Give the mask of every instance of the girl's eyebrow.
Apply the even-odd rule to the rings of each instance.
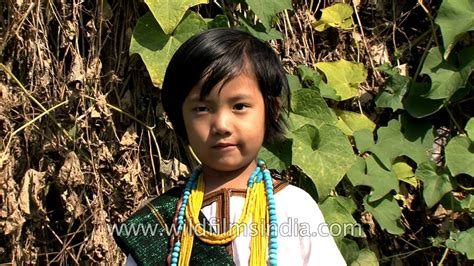
[[[252,98],[254,97],[250,94],[246,93],[240,93],[235,95],[234,95],[229,98],[229,100],[233,101],[237,101],[247,99]]]

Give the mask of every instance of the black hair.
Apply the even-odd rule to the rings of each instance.
[[[192,37],[180,46],[173,56],[167,68],[162,87],[162,102],[164,110],[167,114],[177,134],[187,143],[187,135],[183,120],[182,109],[183,103],[191,90],[195,86],[204,78],[200,97],[205,98],[216,85],[223,81],[223,84],[246,71],[253,72],[256,78],[265,103],[265,141],[272,142],[284,138],[290,96],[288,83],[285,72],[277,56],[271,47],[248,33],[240,30],[227,28],[215,28],[198,34]]]

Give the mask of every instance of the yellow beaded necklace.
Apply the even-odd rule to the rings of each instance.
[[[257,182],[252,186],[247,188],[245,201],[242,213],[237,222],[226,232],[219,234],[213,233],[208,231],[203,228],[199,221],[199,213],[201,209],[203,201],[205,184],[202,175],[198,179],[197,188],[192,190],[189,196],[189,201],[185,211],[186,221],[182,233],[178,265],[189,265],[194,237],[195,233],[204,243],[215,244],[225,244],[234,240],[237,236],[241,234],[250,220],[255,224],[252,228],[251,249],[249,265],[254,266],[261,266],[266,265],[269,232],[267,227],[269,223],[269,216],[265,191],[265,186],[263,182]],[[250,178],[257,178],[255,176]]]

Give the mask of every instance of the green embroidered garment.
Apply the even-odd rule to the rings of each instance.
[[[175,211],[176,203],[182,194],[180,188],[174,188],[153,200],[130,217],[124,223],[117,226],[114,231],[114,236],[115,240],[124,253],[131,255],[138,265],[166,265],[166,260],[169,253],[169,235]],[[190,265],[234,265],[232,257],[228,254],[224,245],[212,245],[204,243],[197,237],[195,237],[191,256]],[[201,220],[205,219],[204,215],[200,215]],[[204,221],[203,224],[209,224]]]

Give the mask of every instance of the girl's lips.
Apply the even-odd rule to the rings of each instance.
[[[211,147],[218,150],[230,150],[236,147],[237,146],[236,144],[226,143],[221,143],[217,144]]]

